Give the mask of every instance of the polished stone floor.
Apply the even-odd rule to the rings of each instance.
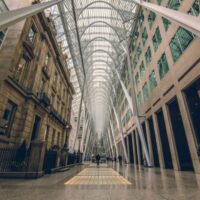
[[[130,185],[131,183],[117,172],[110,167],[89,167],[82,170],[82,171],[72,178],[65,183],[65,185]]]
[[[170,170],[150,169],[146,169],[125,165],[122,167],[116,166],[115,168],[118,174],[117,176],[121,175],[132,184],[117,184],[113,183],[104,185],[100,184],[96,184],[92,185],[84,184],[66,185],[65,183],[71,180],[80,173],[87,176],[91,176],[90,172],[94,173],[94,167],[83,166],[75,167],[68,171],[45,176],[39,179],[33,180],[26,180],[0,179],[0,200],[73,200],[195,200],[200,199],[200,176],[189,172],[175,172]],[[107,168],[107,171],[111,170],[111,175],[108,171],[106,175],[116,176],[116,173],[112,171],[111,168]]]

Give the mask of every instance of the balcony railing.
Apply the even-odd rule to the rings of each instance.
[[[39,93],[38,95],[40,102],[44,104],[46,108],[47,107],[50,106],[50,100],[46,93],[44,92]]]
[[[53,117],[64,125],[67,125],[67,121],[56,111],[52,105],[50,107],[50,113]]]

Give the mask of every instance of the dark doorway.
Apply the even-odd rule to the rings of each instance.
[[[136,157],[135,158],[135,164],[138,164],[138,155],[137,148],[136,137],[136,133],[134,130],[133,135],[133,140],[135,149],[134,149]]]
[[[155,133],[154,125],[153,124],[153,120],[151,116],[148,120],[150,135],[152,147],[153,154],[154,160],[154,166],[156,167],[160,167],[158,152],[156,140]]]
[[[170,150],[169,143],[167,135],[165,123],[162,109],[160,110],[156,113],[157,115],[158,126],[159,128],[160,137],[162,145],[163,155],[165,163],[165,168],[171,169],[173,168],[171,155]]]
[[[191,119],[195,133],[198,144],[200,144],[200,77],[198,80],[194,82],[191,86],[186,89],[185,92],[187,102],[189,109]]]
[[[194,170],[192,162],[188,145],[184,127],[177,99],[175,97],[173,100],[168,103],[169,113],[170,115],[173,132],[174,137],[176,145],[181,170]]]
[[[147,147],[147,151],[148,149],[148,145],[147,134],[146,130],[145,121],[142,125],[142,127],[144,135],[145,140]]]
[[[131,132],[128,136],[129,146],[129,151],[130,159],[130,163],[134,163],[133,153],[133,149],[132,138],[132,134]]]
[[[31,141],[35,140],[37,138],[39,130],[41,118],[40,117],[36,115],[35,118],[32,132]]]

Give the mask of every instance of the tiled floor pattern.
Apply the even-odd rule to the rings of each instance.
[[[97,166],[97,164],[95,163],[91,163],[86,167],[91,168],[96,168]],[[108,168],[108,165],[105,163],[100,163],[100,167],[103,168]]]
[[[119,184],[105,185],[101,184],[85,185],[65,185],[66,182],[79,173],[88,174],[87,170],[83,171],[86,166],[87,168],[89,163],[85,163],[88,165],[73,167],[69,171],[47,175],[39,179],[26,180],[20,179],[0,179],[0,200],[200,200],[200,176],[191,172],[182,172],[170,170],[165,170],[157,168],[142,168],[138,166],[126,165],[120,166],[117,164],[113,166],[118,173],[132,183],[131,185],[123,184]],[[108,173],[105,171],[110,170],[108,167],[104,170],[98,173]],[[93,170],[95,166],[89,168]]]
[[[112,169],[110,168],[105,167],[93,168],[90,167],[85,169],[76,176],[71,179],[64,184],[67,185],[129,185],[132,184],[118,173]]]

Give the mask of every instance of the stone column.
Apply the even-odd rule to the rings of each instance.
[[[160,165],[161,168],[165,168],[165,164],[163,154],[162,146],[160,138],[159,128],[158,127],[158,123],[156,117],[156,113],[153,113],[152,116],[153,118],[153,122],[155,134],[156,140],[158,151],[158,153]]]
[[[57,155],[56,156],[56,168],[60,167],[61,153],[61,149],[60,148],[56,150]]]
[[[182,92],[180,91],[181,92],[177,93],[177,98],[179,105],[181,116],[183,121],[184,129],[185,127],[185,132],[189,148],[193,164],[195,172],[199,174],[200,174],[200,163],[199,158],[197,154],[197,149],[196,144],[197,146],[195,139],[194,132],[189,115],[189,113],[186,107],[185,103],[186,103],[183,96]]]
[[[135,141],[135,137],[134,136],[135,132],[134,130],[131,134],[132,140],[133,150],[134,162],[135,166],[137,164],[136,161],[137,161],[136,156],[137,156],[136,153],[136,148],[135,143],[136,145]]]
[[[77,153],[79,164],[83,163],[82,162],[82,153],[80,151]]]
[[[66,148],[62,148],[61,153],[61,164],[62,166],[66,166],[68,161],[68,149]]]
[[[165,124],[167,133],[168,141],[169,141],[170,151],[172,159],[173,166],[174,170],[180,170],[179,158],[178,157],[176,146],[174,138],[173,131],[171,127],[171,122],[170,124],[168,113],[167,106],[165,105],[163,105],[162,110],[163,108],[163,112]]]
[[[139,140],[137,128],[135,133],[136,139],[136,143],[137,153],[138,161],[138,165],[141,165],[142,163],[140,153],[143,153],[141,152],[140,151],[139,144]]]
[[[128,159],[129,164],[130,162],[130,155],[129,142],[129,134],[125,137],[127,137],[126,144],[127,142],[127,149]]]
[[[147,142],[149,151],[150,160],[153,165],[154,165],[154,159],[152,147],[152,143],[150,135],[151,134],[149,128],[148,120],[145,120],[145,125],[147,138]]]
[[[46,145],[44,141],[32,141],[31,144],[31,148],[30,159],[29,163],[28,172],[26,176],[28,178],[36,178],[40,177],[44,174],[43,169],[43,164],[44,160],[45,152]]]

